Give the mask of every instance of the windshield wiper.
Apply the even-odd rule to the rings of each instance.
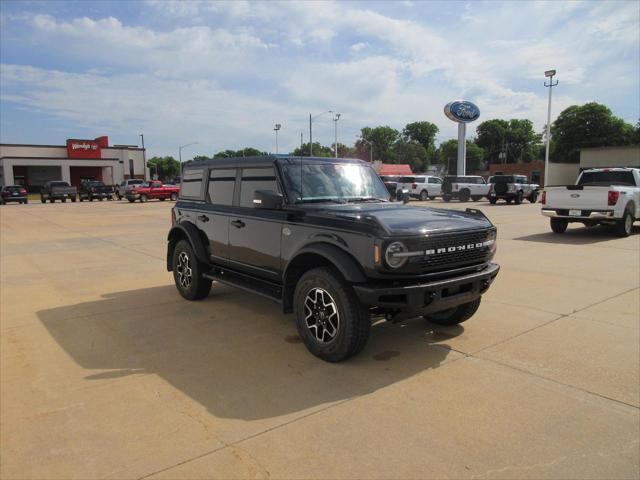
[[[298,200],[295,202],[296,204],[309,203],[334,203],[341,204],[345,203],[344,201],[332,198],[313,198],[311,199],[306,199]]]
[[[347,201],[348,203],[353,202],[385,202],[389,201],[382,198],[374,197],[358,197],[356,198],[349,198]]]

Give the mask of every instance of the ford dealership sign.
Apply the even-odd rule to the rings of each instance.
[[[480,110],[473,102],[459,100],[448,103],[443,110],[445,114],[450,120],[461,123],[467,123],[472,122],[478,119],[480,115]]]

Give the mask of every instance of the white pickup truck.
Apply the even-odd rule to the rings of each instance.
[[[584,170],[579,176],[575,185],[545,187],[542,198],[542,215],[550,217],[551,230],[556,233],[564,233],[569,222],[579,222],[587,226],[592,226],[600,224],[614,225],[619,236],[627,236],[631,234],[634,220],[640,220],[640,168],[606,168]]]

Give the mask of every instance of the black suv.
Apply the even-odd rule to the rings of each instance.
[[[409,206],[399,202],[389,202],[389,192],[369,164],[354,159],[267,156],[248,158],[230,158],[188,163],[183,169],[180,198],[172,210],[172,227],[168,235],[167,269],[172,272],[179,293],[186,299],[195,300],[207,297],[213,280],[255,292],[281,303],[285,313],[294,312],[300,337],[313,354],[327,361],[339,361],[361,351],[368,338],[372,316],[384,316],[387,320],[395,321],[422,316],[436,324],[453,325],[469,319],[479,307],[482,293],[486,292],[499,271],[499,266],[491,262],[496,248],[496,228],[479,210],[468,209],[464,212]]]

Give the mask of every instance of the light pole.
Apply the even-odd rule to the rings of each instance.
[[[309,114],[309,129],[310,135],[309,134],[310,155],[308,156],[312,156],[312,120],[321,116],[328,113],[333,113],[333,111],[329,110],[316,115]]]
[[[139,134],[139,135],[141,138],[142,147],[143,153],[144,173],[145,181],[148,180],[147,177],[147,169],[148,169],[146,161],[146,152],[144,142],[144,136],[143,134]]]
[[[190,146],[198,144],[200,142],[193,142],[183,145],[179,146],[179,160],[181,170],[182,168],[182,159],[181,152],[182,154],[182,149],[187,147]]]
[[[278,132],[281,128],[281,124],[275,124],[274,127],[275,134],[276,148],[276,154],[278,154]]]
[[[548,105],[547,119],[546,130],[546,140],[545,163],[544,184],[545,188],[548,183],[549,162],[550,140],[550,122],[551,112],[552,90],[554,86],[558,85],[559,81],[553,82],[553,78],[556,73],[556,69],[545,71],[545,77],[548,77],[550,79],[548,85],[545,81],[544,86],[549,88]]]
[[[336,159],[338,156],[338,143],[337,128],[337,124],[339,119],[341,115],[340,113],[335,113],[334,117],[333,117],[335,133],[334,131],[334,155]]]
[[[373,164],[373,143],[365,138],[361,136],[356,137],[359,138],[369,145],[370,149],[370,163]]]

